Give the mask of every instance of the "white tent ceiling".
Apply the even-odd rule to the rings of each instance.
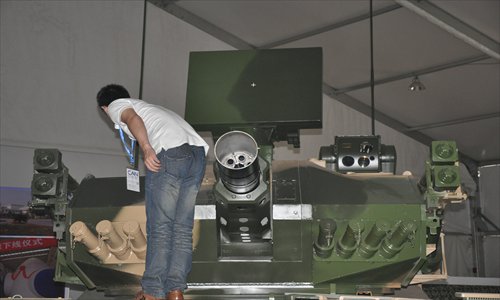
[[[431,140],[448,139],[456,140],[463,157],[482,164],[497,163],[500,159],[500,0],[408,0],[373,0],[373,47],[375,119],[427,145]],[[335,101],[339,101],[367,115],[371,115],[370,58],[370,2],[366,0],[349,1],[345,0],[253,0],[220,1],[208,0],[190,1],[147,0],[157,6],[238,49],[255,49],[309,47],[322,47],[324,64],[323,91]],[[417,75],[427,89],[412,93],[408,88],[412,78]]]

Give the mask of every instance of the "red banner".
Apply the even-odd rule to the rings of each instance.
[[[8,239],[0,240],[0,254],[12,252],[18,252],[39,249],[49,248],[57,246],[57,239],[53,237],[42,237],[38,238],[24,238]]]

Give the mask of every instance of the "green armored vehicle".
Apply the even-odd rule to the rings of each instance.
[[[320,48],[297,49],[205,52],[191,52],[185,117],[198,130],[211,132],[214,139],[214,162],[209,164],[196,204],[193,238],[193,264],[188,283],[187,299],[324,299],[322,295],[381,295],[411,284],[417,274],[431,273],[439,269],[439,236],[443,210],[446,203],[466,199],[461,192],[458,168],[458,149],[451,141],[433,142],[424,178],[420,180],[408,175],[395,175],[396,153],[395,147],[382,144],[379,136],[338,136],[333,145],[321,147],[318,159],[303,161],[281,161],[273,159],[273,142],[287,141],[296,148],[300,146],[299,129],[322,127],[322,56]],[[109,297],[131,295],[137,290],[144,268],[146,242],[144,194],[126,190],[126,178],[87,178],[76,185],[61,160],[61,154],[56,149],[39,149],[35,151],[32,209],[53,209],[55,233],[60,240],[56,280],[102,290]]]

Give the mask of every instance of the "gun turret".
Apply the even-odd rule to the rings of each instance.
[[[242,131],[231,131],[219,137],[214,148],[215,155],[217,160],[215,170],[217,181],[214,190],[218,223],[217,227],[220,234],[219,247],[220,259],[230,260],[235,259],[265,259],[271,257],[272,253],[271,212],[269,183],[264,175],[269,171],[268,163],[258,155],[258,145],[252,136]]]

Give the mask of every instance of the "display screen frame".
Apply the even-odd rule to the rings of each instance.
[[[277,136],[286,137],[289,132],[296,132],[300,129],[322,128],[322,48],[297,48],[254,50],[204,51],[190,53],[186,102],[185,118],[197,131],[224,131],[248,127],[261,128],[273,128]]]

